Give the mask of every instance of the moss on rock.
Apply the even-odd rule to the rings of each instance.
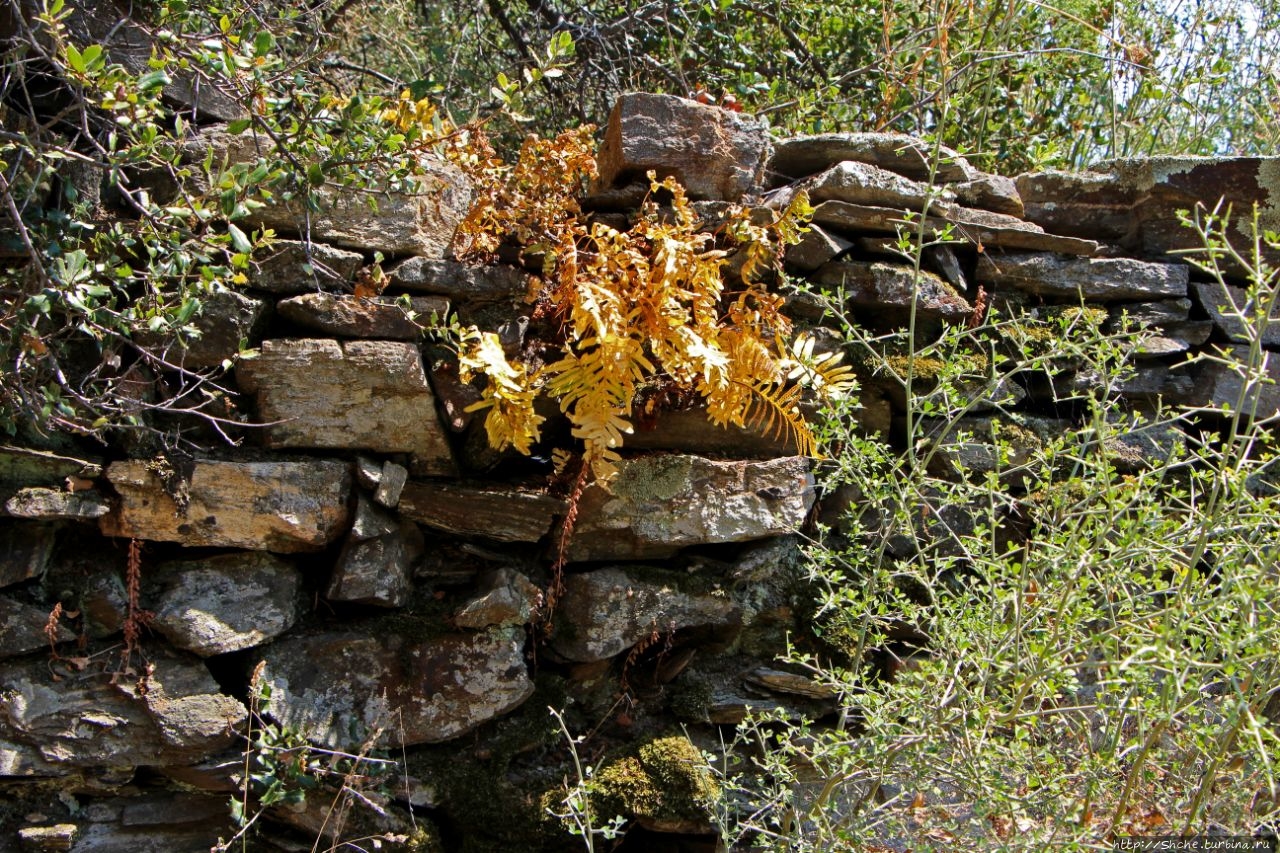
[[[651,828],[669,831],[694,831],[709,826],[714,804],[723,792],[701,752],[686,736],[672,736],[653,740],[640,747],[638,751],[608,764],[599,771],[592,783],[591,799],[594,813],[604,819],[619,815],[636,821]]]

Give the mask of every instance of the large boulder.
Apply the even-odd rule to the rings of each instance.
[[[186,475],[167,472],[154,462],[127,460],[112,463],[106,474],[119,499],[112,512],[99,521],[106,535],[182,543],[191,546],[237,547],[282,552],[320,551],[344,531],[349,515],[347,504],[350,487],[348,464],[334,460],[300,459],[288,461],[252,462],[195,461]]]
[[[411,453],[414,472],[426,474],[453,474],[454,468],[451,451],[435,409],[435,398],[428,383],[417,346],[405,341],[339,341],[328,339],[279,339],[265,341],[260,350],[241,359],[235,372],[242,391],[256,395],[259,418],[269,425],[264,428],[266,445],[277,448],[365,449],[382,453]]]
[[[683,185],[690,198],[737,201],[761,183],[765,165],[771,149],[767,127],[756,119],[716,107],[668,95],[633,93],[622,96],[611,113],[598,156],[599,180],[601,187],[622,185],[653,170],[661,177],[673,176]]]

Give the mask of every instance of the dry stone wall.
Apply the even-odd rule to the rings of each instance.
[[[733,724],[752,708],[826,714],[832,701],[820,687],[774,663],[803,606],[796,532],[804,529],[817,498],[810,462],[761,431],[715,429],[696,408],[661,412],[629,440],[617,480],[582,494],[560,585],[551,570],[569,501],[545,461],[492,452],[469,405],[478,398],[446,353],[423,342],[404,305],[421,315],[455,313],[517,345],[530,330],[524,297],[536,268],[462,265],[447,248],[473,193],[465,177],[443,166],[429,181],[371,207],[343,197],[311,223],[309,242],[287,207],[257,214],[284,236],[256,260],[247,289],[210,300],[198,322],[202,336],[172,356],[194,370],[230,365],[245,443],[198,454],[12,446],[0,449],[0,783],[11,804],[0,815],[0,850],[198,850],[233,834],[225,804],[241,785],[244,737],[254,710],[323,748],[405,761],[352,827],[386,833],[427,826],[449,850],[574,849],[539,823],[538,795],[563,779],[565,754],[546,707],[566,708],[573,724],[595,733],[595,755],[687,727]],[[1241,378],[1215,364],[1189,361],[1207,348],[1241,346],[1242,328],[1220,309],[1229,295],[1169,252],[1194,244],[1175,213],[1196,203],[1258,206],[1264,227],[1280,226],[1280,158],[1164,158],[1107,162],[1086,173],[982,174],[954,152],[891,134],[834,134],[773,141],[756,119],[663,95],[624,97],[604,133],[600,183],[582,202],[589,215],[621,225],[645,195],[649,169],[682,179],[710,229],[730,201],[778,209],[804,188],[815,204],[812,228],[786,259],[790,274],[844,290],[848,309],[880,329],[904,320],[913,305],[922,324],[967,323],[986,303],[1035,316],[1082,306],[1156,330],[1123,392],[1137,413],[1156,405],[1234,406]],[[997,414],[977,399],[963,427],[977,437],[1016,419],[1031,442],[1070,423],[1043,410],[1042,390],[1015,384],[999,392],[1019,405]],[[252,849],[294,849],[336,829],[311,802],[268,810]],[[930,197],[924,230],[960,238],[927,250],[920,284],[889,248],[905,212],[919,215]],[[900,390],[864,376],[862,426],[891,438],[905,403]],[[214,128],[191,139],[189,157],[251,157],[253,152]],[[377,251],[389,256],[383,296],[357,299],[351,282]],[[979,472],[993,465],[990,448],[976,441],[948,448],[939,459]],[[1121,443],[1131,465],[1177,438],[1136,431]],[[789,311],[799,324],[821,324],[820,305],[789,288]],[[142,620],[141,647],[122,660],[122,630]],[[1256,402],[1265,416],[1280,409],[1280,391],[1265,386]],[[270,686],[270,705],[253,707],[251,682]],[[1280,379],[1280,354],[1266,368]]]

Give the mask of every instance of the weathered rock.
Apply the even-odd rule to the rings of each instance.
[[[47,566],[57,539],[58,525],[24,522],[15,523],[0,519],[0,588],[16,584],[43,574]]]
[[[1034,294],[1102,302],[1172,298],[1183,298],[1187,295],[1188,268],[1181,264],[1152,263],[1128,259],[1087,259],[1059,258],[1041,254],[1018,254],[1011,253],[993,257],[984,254],[979,260],[976,278],[980,284],[999,286],[1006,285]]]
[[[1262,380],[1248,386],[1234,367],[1249,364],[1249,347],[1236,346],[1219,354],[1224,361],[1210,361],[1204,365],[1196,381],[1192,404],[1210,407],[1227,412],[1239,411],[1248,417],[1260,419],[1274,417],[1280,410],[1280,353],[1263,351],[1261,366]]]
[[[111,507],[104,496],[95,489],[72,492],[45,488],[23,488],[5,502],[5,510],[10,516],[28,519],[63,520],[94,520],[106,514]]]
[[[50,639],[45,630],[53,607],[38,607],[0,596],[0,659],[51,647]],[[74,639],[74,635],[59,621],[55,621],[54,629],[56,642],[63,642]]]
[[[779,434],[766,429],[761,425],[745,428],[734,426],[718,426],[709,419],[705,407],[699,406],[694,408],[659,412],[650,423],[637,424],[634,433],[627,437],[626,447],[632,450],[656,450],[679,451],[712,457],[743,458],[772,458],[793,454],[797,451],[792,437],[786,433]]]
[[[1185,369],[1172,368],[1162,364],[1139,364],[1131,377],[1119,384],[1115,391],[1131,401],[1153,403],[1162,402],[1169,405],[1191,403],[1196,394],[1197,380],[1195,374]],[[1076,374],[1071,383],[1073,390],[1087,390],[1099,384],[1096,376],[1088,372]]]
[[[549,532],[554,518],[565,511],[566,501],[542,493],[517,489],[428,481],[410,481],[403,489],[398,510],[402,516],[439,530],[462,535],[476,535],[507,542],[537,542]]]
[[[667,557],[683,547],[703,544],[746,541],[787,533],[799,527],[814,499],[813,480],[804,457],[787,457],[765,461],[720,462],[689,455],[657,455],[621,461],[618,475],[607,485],[589,485],[579,503],[579,512],[567,555],[573,561]]]
[[[420,171],[407,183],[408,189],[393,191],[324,185],[316,189],[319,210],[308,212],[302,199],[277,199],[252,212],[243,221],[245,226],[254,228],[267,227],[283,234],[308,234],[312,239],[362,251],[404,255],[413,254],[439,258],[447,254],[457,228],[468,212],[473,198],[472,181],[456,167],[442,161],[422,159],[417,164]],[[182,146],[187,162],[201,162],[212,152],[213,163],[253,163],[263,156],[272,156],[270,139],[246,134],[233,136],[220,126],[203,130]],[[195,189],[203,189],[198,178]]]
[[[244,462],[196,461],[186,483],[186,496],[171,497],[152,465],[138,459],[112,463],[106,475],[120,498],[117,507],[100,521],[103,532],[110,536],[177,542],[192,546],[223,546],[289,552],[321,550],[342,532],[348,520],[347,498],[351,487],[348,466],[340,461],[311,459],[274,462]]]
[[[366,490],[373,490],[377,488],[380,482],[382,473],[382,464],[376,460],[363,454],[357,454],[354,463],[354,470],[357,484]]]
[[[786,248],[785,261],[790,268],[803,272],[811,272],[851,248],[853,243],[840,236],[831,234],[816,224],[811,224],[799,244]]]
[[[926,235],[932,237],[940,235],[950,221],[955,227],[950,236],[987,247],[1017,249],[1087,256],[1093,255],[1099,246],[1093,241],[1044,233],[1037,225],[1011,218],[995,219],[1000,214],[953,207],[944,217],[930,217],[925,228]],[[815,207],[813,222],[850,232],[896,234],[901,228],[914,232],[918,225],[907,220],[902,210],[850,204],[838,201],[825,201]]]
[[[388,270],[389,289],[394,289],[440,295],[463,301],[505,301],[522,297],[528,292],[531,278],[528,273],[517,267],[501,265],[472,266],[453,261],[412,256]]]
[[[449,311],[449,300],[439,297],[411,297],[404,304],[394,297],[376,297],[368,299],[320,292],[303,294],[283,300],[276,307],[282,317],[308,329],[339,337],[364,338],[416,341],[423,332],[419,322],[424,323],[433,315],[443,318]]]
[[[78,828],[76,824],[57,824],[48,826],[32,827],[25,827],[19,831],[19,841],[24,851],[50,851],[71,850],[78,833]]]
[[[957,201],[967,207],[983,209],[1020,218],[1025,217],[1025,209],[1015,181],[1007,177],[995,175],[983,175],[975,179],[952,185],[950,189],[954,192]]]
[[[253,258],[248,274],[250,287],[280,295],[287,295],[323,291],[341,291],[352,279],[365,260],[360,253],[341,249],[324,243],[307,243],[300,241],[279,239]]]
[[[656,569],[608,568],[565,577],[565,590],[556,609],[556,626],[551,648],[559,655],[572,661],[592,661],[615,657],[655,632],[666,633],[693,628],[709,629],[722,635],[733,634],[741,624],[741,612],[727,596],[709,591],[697,592],[689,576]]]
[[[448,741],[516,708],[534,692],[523,657],[524,631],[516,627],[463,635],[444,635],[418,642],[387,632],[379,636],[343,633],[288,638],[272,645],[266,652],[263,680],[272,687],[271,715],[317,742],[336,749],[357,750],[377,732],[376,745],[408,745]]]
[[[674,176],[684,187],[690,198],[735,201],[762,182],[764,166],[770,154],[770,139],[765,125],[751,117],[669,95],[633,93],[622,96],[616,103],[607,124],[604,139],[597,156],[600,187],[608,187],[626,183],[653,170],[659,177]]]
[[[1109,317],[1107,327],[1111,331],[1121,331],[1127,323],[1130,329],[1163,328],[1169,325],[1184,322],[1188,320],[1192,304],[1190,299],[1183,298],[1151,302],[1114,304],[1108,306]]]
[[[1138,198],[1137,194],[1121,185],[1116,176],[1096,171],[1072,172],[1051,170],[1022,174],[1014,180],[1024,204],[1026,218],[1057,234],[1110,242],[1126,241],[1131,225],[1130,211]]]
[[[88,767],[188,764],[232,745],[238,738],[236,731],[248,715],[241,702],[222,694],[202,661],[149,647],[146,658],[151,666],[146,677],[128,676],[113,684],[110,674],[77,673],[52,681],[47,660],[0,663],[0,776],[63,776]]]
[[[384,462],[373,498],[375,502],[385,507],[393,509],[397,507],[404,487],[408,479],[408,469],[389,460]]]
[[[811,204],[832,200],[858,205],[909,210],[918,213],[924,210],[927,203],[945,204],[954,200],[954,194],[944,187],[931,192],[928,186],[877,166],[855,161],[843,161],[819,174],[773,193],[768,204],[777,210],[785,207],[798,191],[808,191]]]
[[[522,626],[528,624],[542,603],[543,598],[542,591],[524,575],[512,569],[502,568],[483,576],[480,580],[479,594],[467,602],[454,616],[454,624],[461,628],[482,629],[492,626]]]
[[[811,699],[833,699],[836,695],[831,688],[815,681],[809,677],[767,667],[761,667],[745,674],[744,679],[747,683],[770,692],[793,695]]]
[[[22,488],[68,488],[68,477],[77,488],[85,488],[92,485],[91,481],[101,476],[102,472],[101,460],[88,458],[81,459],[33,449],[18,447],[0,447],[0,500],[6,500]]]
[[[932,170],[936,181],[946,183],[974,180],[982,175],[954,150],[943,146],[938,149],[939,160],[935,171],[929,166],[934,157],[934,145],[919,139],[901,134],[872,133],[835,133],[796,137],[778,142],[768,166],[770,176],[777,182],[812,175],[843,161],[854,161],[874,165],[916,180],[928,180]]]
[[[1280,346],[1280,318],[1270,317],[1260,334],[1252,318],[1254,307],[1249,301],[1244,288],[1212,282],[1192,282],[1199,303],[1206,311],[1214,324],[1234,343],[1249,343],[1251,335],[1258,335],[1263,346],[1272,347]]]
[[[241,389],[256,396],[260,420],[272,425],[264,427],[266,445],[273,447],[360,449],[389,453],[410,452],[415,473],[452,474],[454,469],[451,451],[435,410],[435,398],[428,384],[418,349],[408,342],[380,341],[338,341],[326,339],[266,340],[259,352],[238,362],[236,373]]]
[[[1280,231],[1280,156],[1256,157],[1217,157],[1161,156],[1111,160],[1095,164],[1090,168],[1114,175],[1119,186],[1137,198],[1131,212],[1129,232],[1137,235],[1134,247],[1150,257],[1162,257],[1171,251],[1202,248],[1201,239],[1194,230],[1181,224],[1179,211],[1193,211],[1199,203],[1209,211],[1221,202],[1223,212],[1230,205],[1235,218],[1226,233],[1239,249],[1254,245],[1248,227],[1252,206],[1258,205],[1260,230]],[[1263,249],[1272,264],[1280,260],[1280,252]]]
[[[288,630],[298,619],[301,575],[293,565],[270,554],[259,552],[245,552],[199,560],[165,564],[158,569],[153,579],[159,586],[151,608],[155,614],[151,624],[176,647],[206,657],[253,647],[273,639]]]
[[[209,849],[214,839],[231,837],[236,831],[227,808],[227,797],[223,794],[216,796],[192,793],[175,793],[149,788],[128,797],[95,798],[80,801],[72,812],[73,823],[23,829],[24,838],[39,838],[24,850],[68,850],[74,853],[168,853]],[[68,801],[53,800],[44,810],[56,813],[66,808]]]
[[[961,291],[968,289],[968,282],[954,250],[951,245],[933,245],[925,247],[922,257],[926,265],[937,273],[944,281]]]
[[[968,416],[949,421],[925,425],[925,432],[936,446],[933,452],[933,469],[941,476],[981,477],[997,471],[1007,482],[1018,482],[1021,478],[1020,469],[1027,464],[1042,447],[1044,437],[1058,435],[1069,429],[1069,422],[1061,420],[1025,417],[1018,422],[1002,417],[979,417]]]
[[[1184,449],[1186,444],[1186,436],[1169,421],[1155,421],[1148,417],[1140,417],[1135,413],[1116,412],[1107,416],[1118,431],[1105,442],[1105,450],[1109,459],[1121,473],[1129,473],[1155,469],[1167,463]]]
[[[948,284],[936,275],[922,270],[917,281],[911,269],[903,266],[874,262],[835,261],[827,264],[813,274],[811,280],[820,285],[844,288],[848,306],[909,310],[914,300],[919,315],[954,321],[969,317],[973,311],[972,306]]]
[[[412,594],[413,565],[423,554],[424,546],[421,534],[411,522],[399,520],[382,510],[369,504],[361,496],[360,503],[367,508],[357,512],[357,522],[363,516],[377,516],[379,521],[355,525],[335,565],[326,593],[327,599],[392,608],[403,606]]]
[[[198,336],[182,341],[146,332],[139,336],[139,343],[159,350],[166,361],[189,370],[204,370],[218,367],[238,354],[243,342],[253,343],[259,335],[267,315],[267,302],[233,291],[220,291],[202,299],[200,313],[190,321]]]
[[[65,4],[68,14],[62,22],[72,42],[82,49],[89,45],[100,45],[104,50],[108,63],[119,63],[132,75],[142,75],[152,70],[149,62],[161,48],[155,35],[142,25],[127,11],[131,7],[111,2],[85,2],[81,0]],[[246,116],[247,112],[236,93],[225,88],[212,76],[170,62],[168,69],[168,81],[162,89],[162,98],[190,120],[206,121],[229,121]]]

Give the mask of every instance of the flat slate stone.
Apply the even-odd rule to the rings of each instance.
[[[412,469],[418,474],[453,474],[454,466],[450,447],[436,412],[434,396],[426,378],[419,349],[411,343],[394,341],[339,341],[328,339],[280,339],[265,341],[258,352],[240,360],[235,371],[241,390],[256,396],[259,419],[269,425],[263,429],[266,446],[277,448],[361,449],[378,452],[412,454]]]
[[[94,489],[71,492],[56,489],[38,488],[26,488],[20,490],[5,502],[5,510],[10,516],[28,519],[61,520],[94,520],[106,514],[111,507],[101,493]]]
[[[957,201],[967,207],[987,210],[1020,218],[1025,217],[1025,207],[1014,179],[997,175],[983,175],[975,179],[952,185],[950,189],[954,192]]]
[[[611,112],[597,157],[600,188],[624,184],[653,170],[659,177],[674,176],[684,187],[690,199],[739,201],[749,190],[760,185],[772,146],[766,126],[752,117],[670,95],[631,93],[621,96]]]
[[[928,180],[930,172],[930,163],[934,156],[934,145],[923,140],[902,134],[874,132],[860,133],[832,133],[791,138],[776,143],[773,156],[768,165],[769,174],[777,182],[815,174],[843,161],[854,161],[871,164],[916,180]],[[953,149],[943,146],[939,150],[940,159],[935,172],[935,180],[946,183],[975,179],[981,174]]]
[[[448,741],[516,708],[532,695],[534,688],[523,657],[525,630],[515,627],[468,634],[446,634],[416,642],[389,630],[372,635],[334,632],[280,640],[266,650],[263,681],[272,687],[271,716],[316,742],[334,749],[357,751],[376,733],[375,746],[399,746]]]
[[[904,266],[875,262],[835,261],[825,265],[814,273],[810,280],[820,285],[844,288],[848,304],[857,307],[909,309],[914,301],[918,310],[923,316],[955,321],[970,317],[973,312],[972,306],[950,285],[932,273],[921,270],[917,281],[912,270]]]
[[[523,297],[528,291],[531,278],[528,273],[517,267],[502,265],[472,266],[454,261],[412,256],[388,270],[388,289],[440,295],[466,301],[500,301]]]
[[[546,494],[506,487],[495,487],[433,481],[410,481],[403,487],[398,508],[402,516],[436,529],[462,535],[476,535],[505,542],[537,542],[550,531],[554,518],[566,510],[566,501]]]
[[[1190,270],[1186,265],[1147,262],[1124,258],[1102,259],[1060,258],[1044,254],[1008,253],[994,257],[984,254],[978,261],[977,279],[980,284],[999,286],[1007,285],[1033,294],[1086,300],[1092,302],[1173,299],[1186,297]]]
[[[1212,282],[1193,282],[1192,286],[1198,301],[1208,314],[1214,325],[1234,343],[1248,343],[1252,334],[1258,334],[1256,327],[1247,326],[1241,315],[1248,316],[1253,313],[1253,307],[1249,302],[1244,288]],[[1259,335],[1262,346],[1273,347],[1280,346],[1280,318],[1270,317]]]
[[[118,505],[99,521],[105,535],[176,542],[191,546],[236,547],[281,552],[320,551],[345,530],[349,517],[347,502],[351,486],[348,464],[336,460],[302,459],[276,462],[230,462],[197,460],[186,485],[185,507],[169,493],[151,464],[137,459],[112,463],[106,474],[118,496]]]
[[[927,202],[944,203],[954,201],[954,194],[944,187],[931,194],[927,185],[871,164],[854,161],[843,161],[818,174],[775,192],[770,200],[770,207],[784,208],[800,190],[808,192],[811,203],[833,200],[858,205],[907,209],[918,212],[922,210]]]
[[[41,523],[29,521],[11,521],[0,518],[0,588],[20,583],[43,574],[48,564],[58,537],[60,526],[55,523]]]
[[[687,546],[748,541],[788,533],[800,527],[816,496],[807,458],[794,456],[764,461],[717,461],[690,455],[658,454],[621,461],[618,475],[606,486],[594,483],[584,491],[567,556],[574,561],[663,558]]]
[[[281,295],[287,295],[323,291],[340,291],[351,281],[364,262],[363,255],[319,242],[308,244],[301,241],[280,239],[275,241],[268,247],[255,254],[248,273],[249,287]]]
[[[281,317],[311,330],[338,337],[416,341],[422,335],[422,325],[433,315],[442,318],[449,312],[449,301],[441,297],[408,297],[404,306],[394,297],[359,298],[355,296],[326,293],[308,293],[281,300],[276,307]]]
[[[53,607],[39,607],[14,600],[5,596],[0,596],[0,659],[43,649],[50,650],[50,640],[45,631]],[[55,641],[60,642],[71,640],[75,636],[59,621],[55,628]]]

